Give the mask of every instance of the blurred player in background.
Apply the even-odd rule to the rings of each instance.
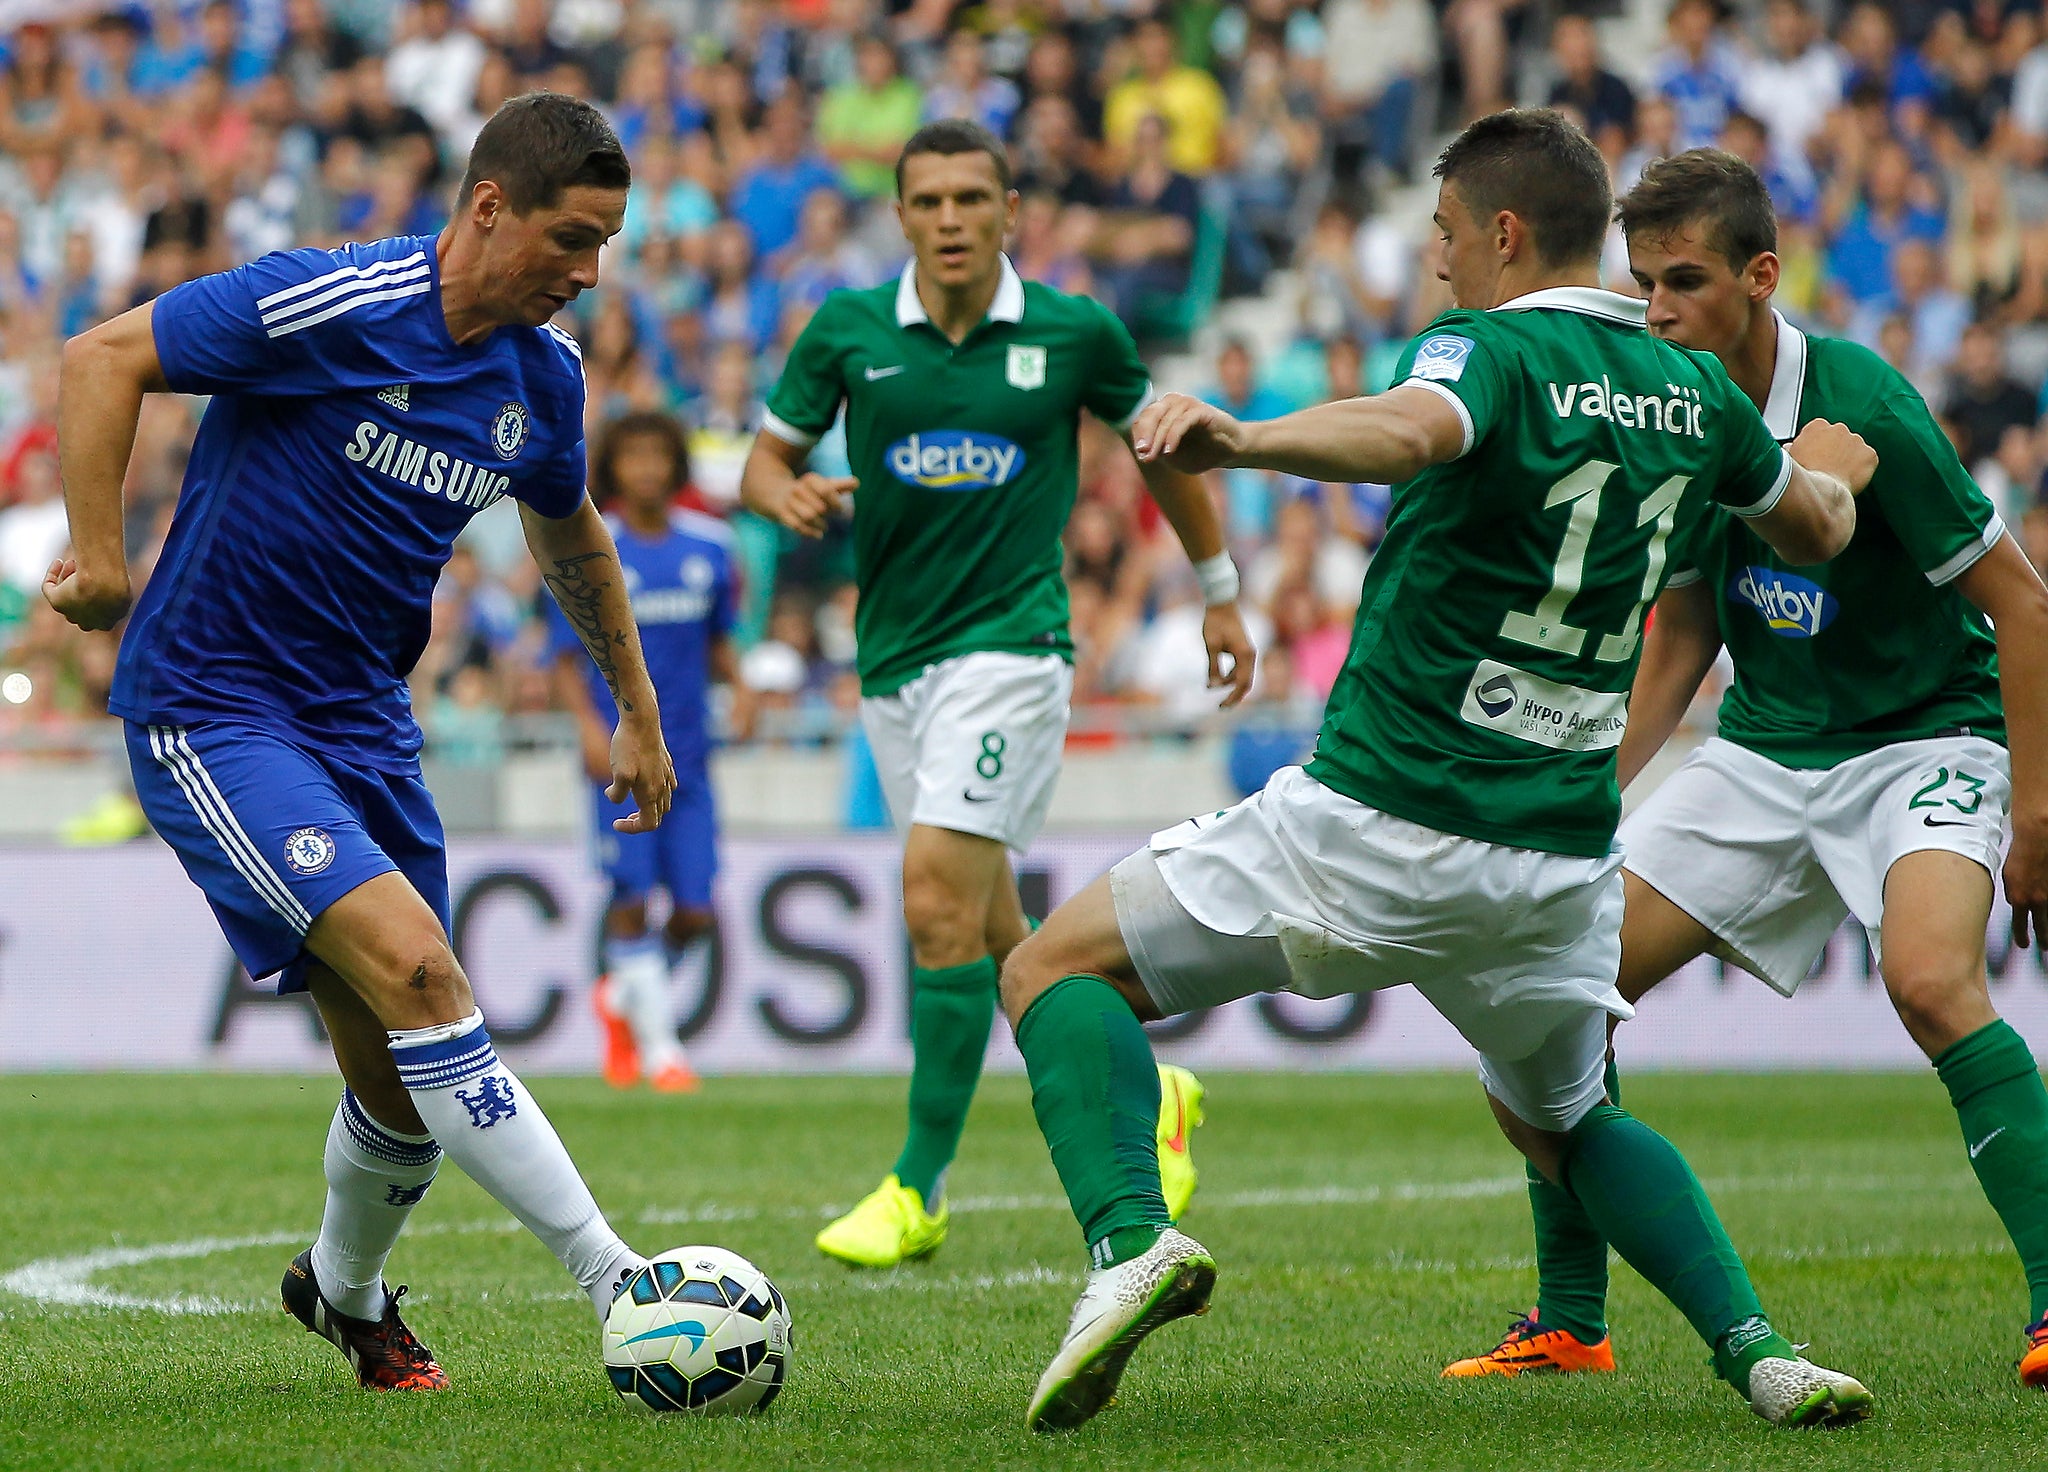
[[[793,348],[744,471],[742,495],[754,511],[811,537],[851,498],[859,595],[856,623],[863,723],[894,821],[905,830],[903,902],[914,958],[909,1129],[901,1156],[881,1186],[817,1238],[824,1253],[855,1265],[884,1267],[931,1252],[945,1239],[950,1214],[942,1190],[979,1078],[995,1010],[1000,962],[1028,931],[1009,857],[1024,852],[1043,823],[1058,775],[1073,676],[1061,537],[1077,494],[1077,434],[1083,409],[1123,432],[1151,397],[1149,376],[1127,331],[1102,304],[1022,282],[1001,247],[1019,206],[1003,145],[977,123],[953,120],[929,124],[907,141],[897,167],[898,213],[914,256],[896,283],[828,296]],[[1208,487],[1199,479],[1155,463],[1144,468],[1147,485],[1196,566],[1208,607],[1203,628],[1212,685],[1233,705],[1250,689],[1254,657],[1237,605],[1238,579]],[[1201,1117],[1200,1085],[1185,1070],[1165,1069],[1152,1129],[1177,1216],[1195,1187],[1187,1135]],[[801,471],[811,447],[845,407],[853,476],[835,479]]]
[[[1764,181],[1738,157],[1704,148],[1651,164],[1619,210],[1653,334],[1717,356],[1781,442],[1815,419],[1841,421],[1879,452],[1851,545],[1827,565],[1794,573],[1739,522],[1717,525],[1661,596],[1634,686],[1617,776],[1624,787],[1669,738],[1724,644],[1736,672],[1712,737],[1622,825],[1626,900],[1619,991],[1630,1004],[1690,960],[1711,952],[1791,996],[1844,918],[1853,913],[1871,939],[1887,994],[1951,1095],[1972,1168],[2018,1250],[2031,1298],[2021,1380],[2048,1387],[2048,1094],[2027,1043],[1992,1007],[1984,948],[2009,807],[2013,841],[2002,867],[2018,945],[2048,929],[2048,592],[1916,392],[1899,373],[1863,346],[1801,333],[1770,306],[1779,278],[1776,219]],[[1447,1376],[1613,1369],[1605,1319],[1608,1244],[1576,1198],[1531,1169],[1540,1302],[1490,1353],[1449,1365]]]
[[[507,101],[477,135],[451,222],[440,234],[279,253],[182,285],[70,342],[63,365],[59,440],[74,555],[50,568],[44,595],[78,627],[106,630],[128,614],[132,593],[123,540],[123,481],[146,392],[210,395],[166,547],[125,630],[110,708],[123,718],[140,803],[208,900],[248,974],[313,995],[346,1085],[325,1145],[327,1199],[317,1242],[290,1264],[281,1287],[286,1310],[341,1349],[365,1388],[441,1389],[448,1377],[402,1320],[381,1269],[445,1152],[551,1249],[601,1315],[642,1259],[611,1230],[539,1104],[497,1056],[450,935],[444,833],[417,763],[421,742],[405,679],[428,641],[433,590],[458,534],[483,507],[517,498],[528,545],[623,712],[609,748],[613,795],[637,802],[621,829],[651,832],[666,812],[675,781],[611,535],[586,495],[581,351],[550,319],[597,280],[600,247],[622,227],[630,166],[608,122],[586,102],[546,92]]]
[[[624,415],[609,426],[592,458],[591,491],[613,535],[678,781],[668,817],[654,832],[620,832],[614,825],[629,809],[610,797],[609,739],[618,717],[609,689],[559,609],[553,614],[558,682],[562,700],[578,721],[584,765],[592,783],[597,856],[612,888],[604,918],[603,976],[594,997],[604,1029],[603,1074],[615,1087],[629,1087],[644,1074],[658,1092],[693,1092],[698,1083],[676,1036],[670,976],[686,962],[707,965],[716,921],[711,892],[717,869],[717,819],[709,772],[709,687],[714,682],[737,688],[737,660],[730,636],[736,605],[735,557],[730,529],[718,518],[676,506],[675,498],[689,480],[687,450],[680,424],[662,412]],[[664,891],[669,909],[658,934],[649,924],[648,901],[655,888]]]
[[[1272,989],[1322,997],[1412,983],[1480,1052],[1480,1076],[1503,1132],[1546,1177],[1574,1195],[1621,1255],[1680,1309],[1711,1350],[1716,1371],[1774,1425],[1842,1424],[1868,1415],[1872,1397],[1856,1380],[1805,1361],[1772,1325],[1699,1183],[1673,1146],[1605,1097],[1608,1018],[1630,1014],[1616,990],[1622,907],[1614,770],[1645,607],[1664,586],[1670,547],[1684,555],[1713,519],[1733,512],[1790,561],[1819,562],[1846,546],[1875,456],[1837,425],[1809,425],[1787,454],[1716,362],[1649,337],[1642,302],[1597,289],[1611,202],[1602,155],[1560,112],[1500,112],[1468,126],[1438,162],[1442,276],[1457,305],[1409,346],[1392,390],[1253,424],[1177,394],[1146,409],[1134,429],[1138,452],[1195,470],[1252,465],[1326,482],[1394,484],[1388,532],[1368,574],[1351,649],[1307,768],[1285,768],[1250,800],[1164,832],[1056,911],[1005,965],[1003,998],[1031,1077],[1034,1107],[1095,1267],[1026,1414],[1039,1431],[1078,1426],[1109,1403],[1130,1353],[1160,1323],[1207,1310],[1216,1260],[1170,1224],[1146,1139],[1156,1086],[1142,1023]]]

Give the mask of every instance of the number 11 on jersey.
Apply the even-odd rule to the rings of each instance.
[[[1548,590],[1533,612],[1509,611],[1503,619],[1499,635],[1514,642],[1567,655],[1578,655],[1583,651],[1587,630],[1563,622],[1569,605],[1582,589],[1585,567],[1605,487],[1619,466],[1594,458],[1555,482],[1545,499],[1544,510],[1568,504],[1571,508]],[[1646,549],[1646,565],[1639,596],[1621,630],[1601,637],[1593,658],[1604,663],[1619,663],[1635,655],[1643,610],[1656,593],[1664,572],[1668,539],[1674,527],[1678,505],[1691,477],[1675,475],[1662,482],[1640,505],[1634,527],[1656,522]]]

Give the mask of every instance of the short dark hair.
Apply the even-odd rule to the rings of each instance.
[[[472,147],[460,190],[458,210],[466,208],[477,184],[489,179],[503,191],[508,207],[517,215],[557,204],[566,189],[582,186],[616,189],[630,188],[631,171],[625,152],[608,120],[591,104],[562,93],[537,91],[510,98],[487,120]]]
[[[1012,186],[1011,170],[1005,147],[992,132],[978,122],[963,118],[952,118],[931,122],[919,128],[904,145],[895,168],[897,194],[901,197],[905,165],[909,158],[922,154],[955,155],[978,152],[987,154],[993,162],[1000,185],[1006,193]]]
[[[1628,238],[1663,239],[1696,223],[1705,225],[1705,243],[1739,272],[1760,254],[1776,251],[1778,242],[1775,212],[1765,182],[1748,162],[1729,152],[1713,148],[1697,148],[1649,164],[1636,184],[1619,202],[1617,216]]]
[[[593,502],[602,508],[615,501],[620,491],[615,465],[619,451],[628,440],[644,436],[659,438],[670,456],[674,471],[674,489],[680,490],[690,480],[691,470],[687,441],[681,426],[674,416],[660,411],[645,410],[626,413],[608,422],[601,430],[589,477]]]
[[[1438,178],[1457,187],[1461,199],[1476,217],[1487,218],[1503,210],[1513,213],[1529,227],[1540,262],[1553,268],[1598,258],[1611,217],[1612,195],[1605,161],[1587,135],[1561,111],[1545,108],[1503,110],[1474,121],[1445,148],[1433,171]]]

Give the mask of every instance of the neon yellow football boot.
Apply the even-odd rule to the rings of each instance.
[[[942,1199],[937,1214],[928,1214],[919,1192],[903,1185],[892,1172],[877,1189],[816,1236],[816,1245],[825,1255],[857,1267],[886,1268],[931,1254],[944,1242],[949,1227],[950,1205]]]
[[[1156,1135],[1162,1191],[1171,1217],[1177,1223],[1186,1211],[1196,1190],[1197,1173],[1190,1154],[1191,1132],[1203,1123],[1204,1086],[1190,1070],[1172,1065],[1158,1065],[1161,1099]]]

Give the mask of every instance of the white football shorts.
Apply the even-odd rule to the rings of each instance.
[[[1822,771],[1789,768],[1723,738],[1710,738],[1623,823],[1620,832],[1625,867],[1714,934],[1713,953],[1759,977],[1787,997],[1795,992],[1845,916],[1861,922],[1879,959],[1885,878],[1900,857],[1923,850],[1955,851],[1998,875],[2011,796],[2007,750],[1983,736],[1959,735],[1893,744]]]
[[[1073,674],[1071,665],[1060,656],[975,652],[935,664],[888,696],[862,698],[861,718],[893,820],[900,829],[915,823],[991,838],[1021,855],[1042,827],[1054,793],[1068,723]]]
[[[1263,791],[1232,808],[1167,829],[1110,871],[1121,935],[1154,1005],[1168,1016],[1270,990],[1320,997],[1413,985],[1475,1046],[1486,1088],[1521,1119],[1543,1130],[1567,1131],[1602,1100],[1609,1018],[1634,1015],[1616,989],[1622,908],[1619,851],[1590,859],[1501,846],[1428,828],[1353,801],[1290,766],[1276,773]]]

